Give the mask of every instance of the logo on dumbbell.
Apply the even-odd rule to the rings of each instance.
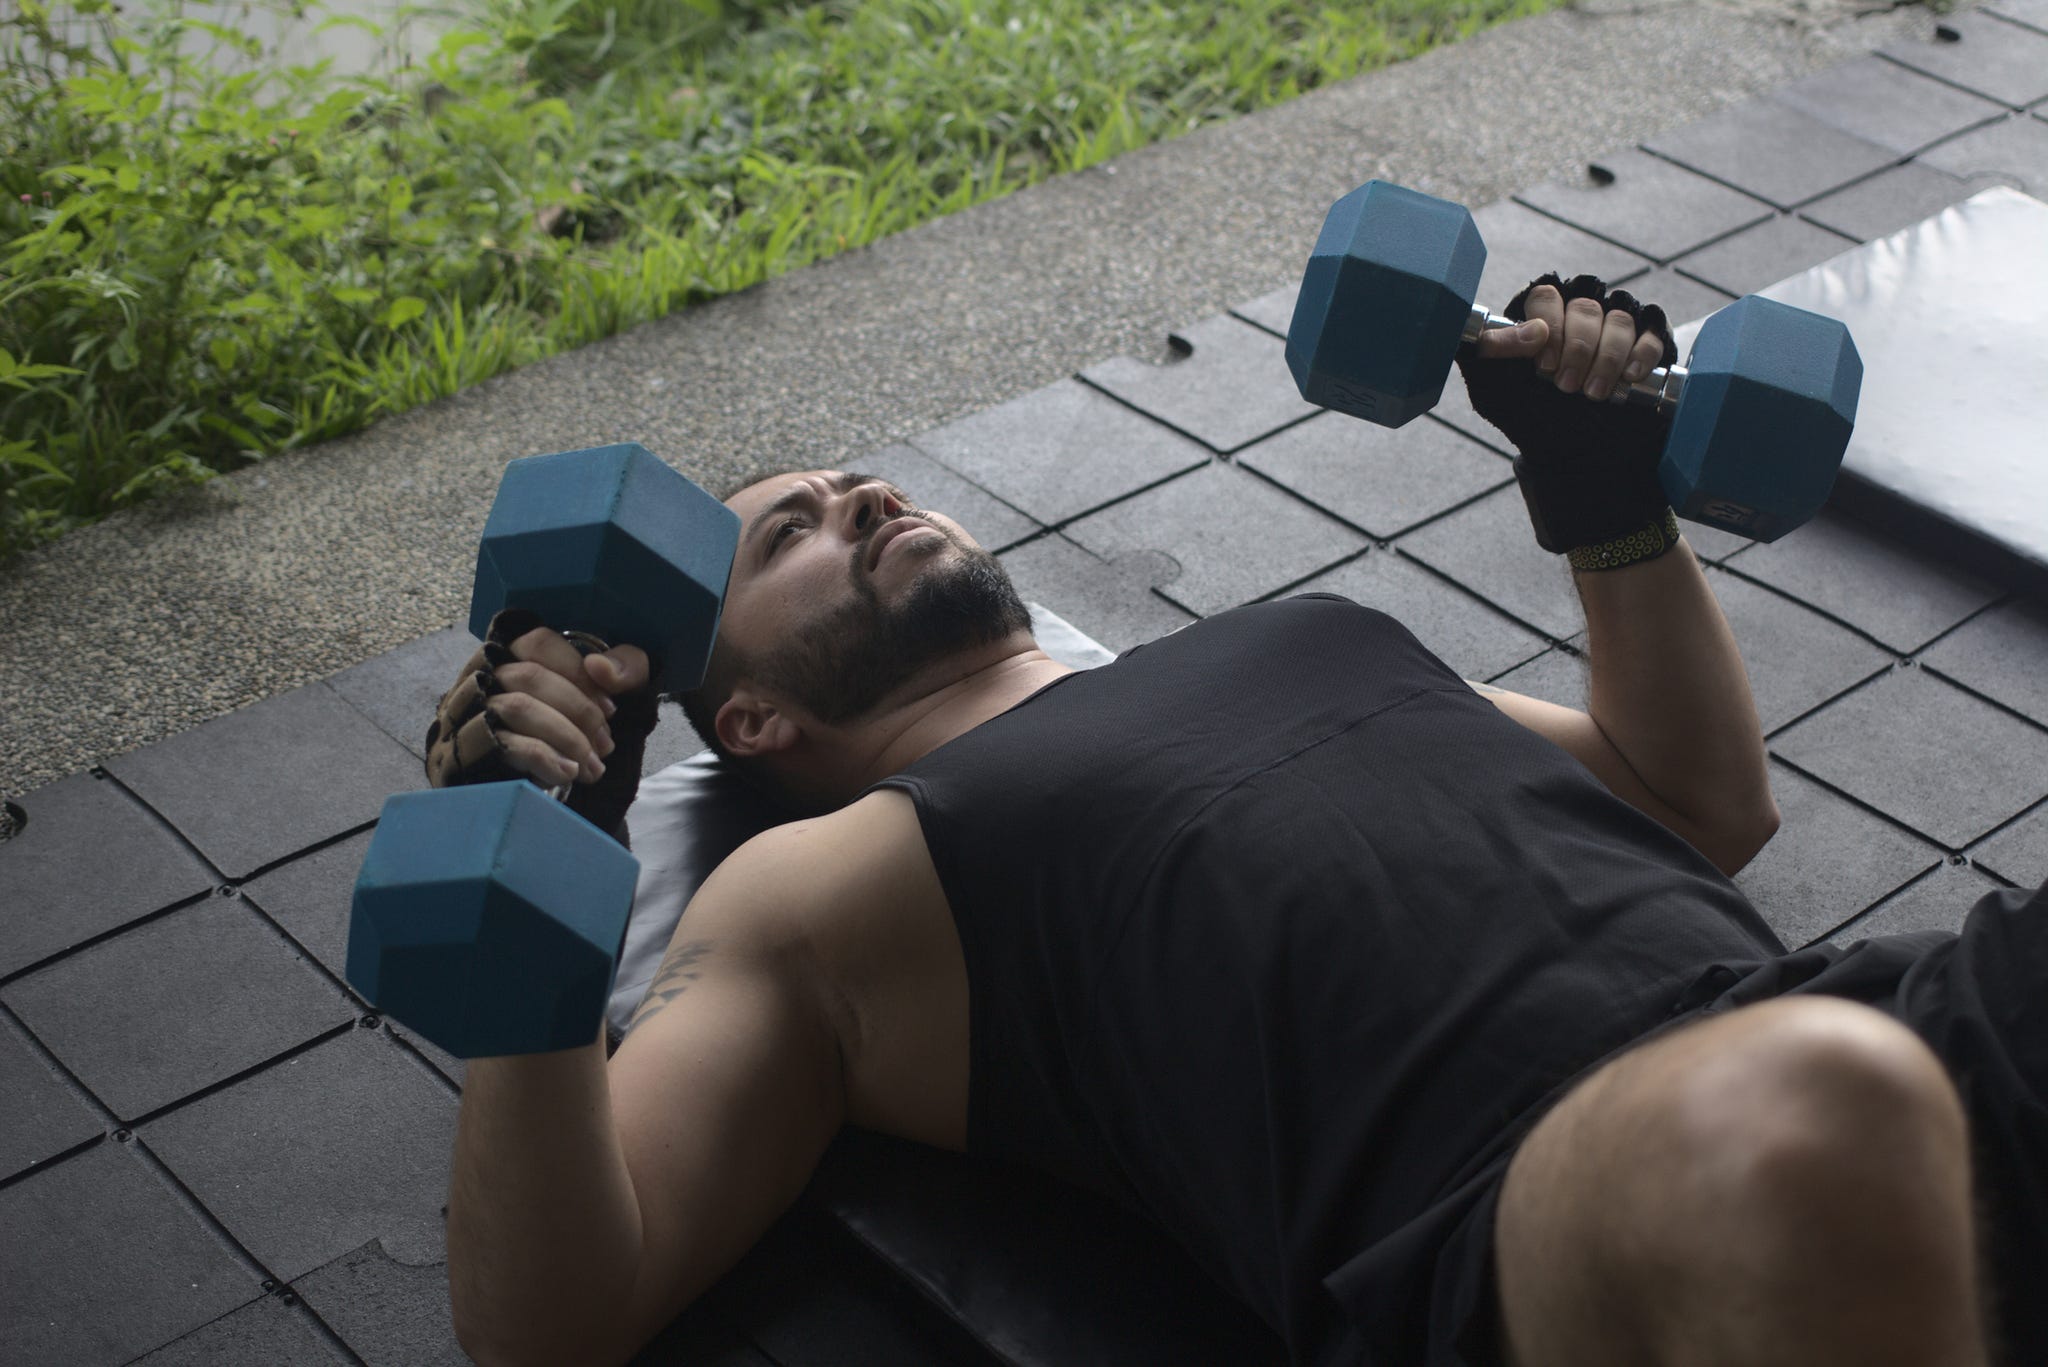
[[[1374,391],[1360,388],[1338,381],[1327,382],[1329,400],[1324,406],[1371,421],[1379,405],[1379,397]]]
[[[1754,524],[1758,516],[1757,509],[1722,499],[1715,499],[1707,502],[1697,514],[1697,520],[1733,527],[1745,528]]]

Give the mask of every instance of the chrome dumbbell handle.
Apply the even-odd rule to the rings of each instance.
[[[564,629],[561,634],[579,649],[584,656],[606,653],[611,649],[608,643],[591,633]],[[566,804],[574,788],[575,780],[570,781],[547,790],[549,796],[555,800]]]
[[[1616,387],[1605,402],[1643,407],[1667,413],[1676,406],[1682,396],[1688,371],[1682,366],[1656,367],[1642,380]],[[1490,312],[1484,306],[1473,305],[1461,335],[1461,342],[1475,342],[1485,332],[1518,327],[1517,321]]]

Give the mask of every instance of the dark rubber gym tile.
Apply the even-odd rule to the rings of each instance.
[[[1115,653],[1171,633],[1196,618],[1152,592],[1152,585],[1170,580],[1178,570],[1171,558],[1155,552],[1139,552],[1104,560],[1061,536],[1049,536],[1003,555],[1002,561],[1023,598],[1046,606]]]
[[[1583,613],[1564,557],[1548,553],[1536,544],[1519,487],[1508,487],[1401,539],[1400,549],[1508,614],[1558,640],[1570,637],[1583,627]]]
[[[0,1181],[5,1179],[105,1132],[101,1119],[78,1097],[10,1022],[0,1017],[0,1095],[6,1102],[0,1106]]]
[[[1267,596],[1303,580],[1367,547],[1366,538],[1252,475],[1222,464],[1213,464],[1072,524],[1066,533],[1086,550],[1113,561],[1137,552],[1157,552],[1171,558],[1178,571],[1154,585],[1173,602],[1203,617]],[[1040,599],[1066,616],[1056,601]],[[1094,634],[1079,617],[1069,619]]]
[[[1868,938],[1921,931],[1958,932],[1972,907],[1986,894],[2002,886],[1969,866],[1945,863],[1903,889],[1861,917],[1826,937],[1830,942],[1846,946]]]
[[[387,796],[427,786],[419,759],[325,686],[315,684],[253,705],[112,761],[105,766],[169,821],[233,882],[262,866],[374,820]]]
[[[424,764],[426,735],[442,697],[458,682],[464,667],[480,646],[464,627],[452,627],[415,640],[374,659],[331,676],[325,683]]]
[[[1631,148],[1598,159],[1598,171],[1570,179],[1547,182],[1516,196],[1521,202],[1659,261],[1669,261],[1708,242],[1763,220],[1772,212],[1769,205],[1684,169]]]
[[[2023,24],[2048,34],[2048,0],[1993,0],[1982,8],[1985,12],[1995,14],[2017,23]]]
[[[1335,413],[1325,413],[1270,437],[1238,453],[1237,463],[1268,476],[1311,502],[1379,538],[1388,538],[1514,478],[1511,463],[1451,427],[1424,416],[1394,430]]]
[[[1787,945],[1796,948],[1825,935],[1931,867],[1942,857],[1941,851],[1775,761],[1771,763],[1771,785],[1782,817],[1778,833],[1734,880]]]
[[[375,1239],[295,1281],[293,1289],[370,1367],[460,1367],[469,1361],[456,1342],[450,1311],[447,1268],[443,1260],[412,1264],[393,1259]]]
[[[1506,690],[1581,711],[1587,707],[1589,683],[1588,665],[1584,657],[1559,646],[1489,681]]]
[[[1044,524],[1061,523],[1206,461],[1209,454],[1195,443],[1089,387],[1070,378],[911,439],[913,445]],[[942,502],[928,501],[927,506],[953,516],[985,545],[993,547],[976,525]],[[1192,357],[1168,369],[1195,363]]]
[[[1542,652],[1548,643],[1486,605],[1392,551],[1377,550],[1300,586],[1297,593],[1336,593],[1394,617],[1460,676],[1470,680],[1484,680]]]
[[[1753,293],[1857,247],[1854,241],[1793,216],[1779,216],[1684,257],[1675,263],[1676,268],[1726,293],[1739,296]]]
[[[307,965],[305,958],[239,899],[212,898],[116,936],[17,981],[0,996],[62,1063],[119,1118],[133,1120],[353,1020],[357,1013],[347,999]]]
[[[1960,849],[2048,794],[2048,733],[1973,697],[1919,668],[1901,668],[1800,722],[1772,739],[1773,752],[1951,849]]]
[[[1975,617],[1923,652],[1921,663],[2048,726],[2048,603],[2015,599]]]
[[[1937,171],[1917,161],[1891,169],[1803,207],[1799,215],[1813,222],[1862,241],[1871,241],[1918,223],[1968,198],[1984,186]]]
[[[704,751],[706,745],[696,734],[679,704],[663,703],[657,708],[657,725],[647,740],[641,772],[644,778]]]
[[[1992,835],[1971,850],[1971,858],[1975,863],[2023,887],[2036,887],[2048,881],[2048,804],[2023,815],[2018,821]]]
[[[256,1276],[227,1251],[128,1145],[109,1140],[0,1191],[0,1326],[0,1358],[18,1364],[119,1364],[179,1337],[262,1295]]]
[[[1982,14],[1957,13],[1942,16],[1929,36],[1911,39],[1881,49],[1882,54],[1904,65],[2011,106],[2023,106],[2048,96],[2048,35]]]
[[[1999,596],[1995,586],[1862,527],[1850,519],[1825,513],[1774,543],[1758,543],[1725,561],[1728,567],[1778,589],[1866,633],[1899,654],[1912,653]]]
[[[1579,274],[1592,274],[1614,286],[1644,273],[1652,264],[1641,256],[1507,199],[1477,209],[1473,216],[1488,252],[1476,302],[1496,312],[1503,311],[1512,298],[1539,276],[1554,271],[1567,281]]]
[[[336,977],[345,979],[347,938],[353,889],[374,832],[364,832],[275,868],[241,887],[243,895],[253,901]],[[388,1019],[384,1026],[405,1038],[422,1051],[445,1075],[460,1083],[464,1075],[463,1062]],[[678,709],[664,708],[663,727],[680,718]]]
[[[1630,282],[1625,287],[1643,302],[1660,306],[1665,310],[1667,321],[1673,329],[1706,318],[1733,301],[1734,296],[1680,274],[1666,266]]]
[[[410,1264],[443,1261],[442,1220],[457,1105],[455,1098],[378,1033],[359,1029],[286,1060],[143,1127],[138,1132],[186,1186],[254,1256],[282,1280],[293,1281],[373,1239],[381,1239],[390,1255]]]
[[[1285,339],[1290,326],[1298,295],[1299,283],[1294,282],[1254,299],[1232,307],[1230,314]]]
[[[1941,139],[2000,114],[2003,106],[1875,56],[1866,56],[1847,61],[1775,91],[1766,98],[1904,157]]]
[[[996,552],[1042,531],[1037,522],[911,444],[898,443],[854,460],[852,469],[882,478],[902,489],[918,507],[944,514],[962,527],[984,548]],[[984,455],[995,454],[996,460],[986,462],[1000,469],[1013,467],[1023,461],[1016,445],[998,439]],[[1105,453],[1095,452],[1098,462]]]
[[[1922,153],[1919,162],[1959,177],[1991,179],[2009,183],[2037,198],[2048,196],[2048,125],[2035,118],[2016,114],[2000,122],[1973,131]]]
[[[4,976],[134,919],[211,890],[215,880],[198,859],[118,785],[78,773],[17,799],[28,820],[0,849],[0,976]]]
[[[1708,577],[1743,657],[1762,728],[1768,734],[1892,663],[1892,656],[1856,634],[1775,593],[1722,571],[1709,569]]]
[[[1785,209],[1838,188],[1898,160],[1901,154],[1819,121],[1789,105],[1757,98],[1646,141],[1645,148]]]
[[[1083,379],[1225,455],[1318,411],[1302,400],[1284,361],[1284,344],[1266,331],[1229,316],[1217,316],[1189,327],[1176,334],[1176,347],[1192,348],[1183,358],[1159,366],[1123,356],[1082,371]]]
[[[136,1361],[130,1367],[277,1367],[350,1362],[319,1330],[295,1295],[285,1291],[264,1295],[228,1315],[203,1326]],[[434,1360],[423,1356],[417,1360],[424,1364]]]

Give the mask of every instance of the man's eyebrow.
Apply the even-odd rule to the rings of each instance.
[[[757,539],[762,529],[770,524],[780,515],[815,499],[815,490],[809,482],[800,482],[787,489],[760,512],[745,532],[743,542],[749,546]],[[859,485],[872,482],[888,484],[874,476],[852,472],[840,472],[825,476],[825,482],[834,494],[842,494]]]

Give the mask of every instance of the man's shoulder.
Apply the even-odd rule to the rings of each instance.
[[[930,877],[931,862],[914,804],[906,793],[881,788],[832,813],[773,826],[750,839],[719,865],[700,891],[688,914],[731,919],[750,934],[812,936],[838,928],[844,921],[866,920],[872,907],[900,897]]]

